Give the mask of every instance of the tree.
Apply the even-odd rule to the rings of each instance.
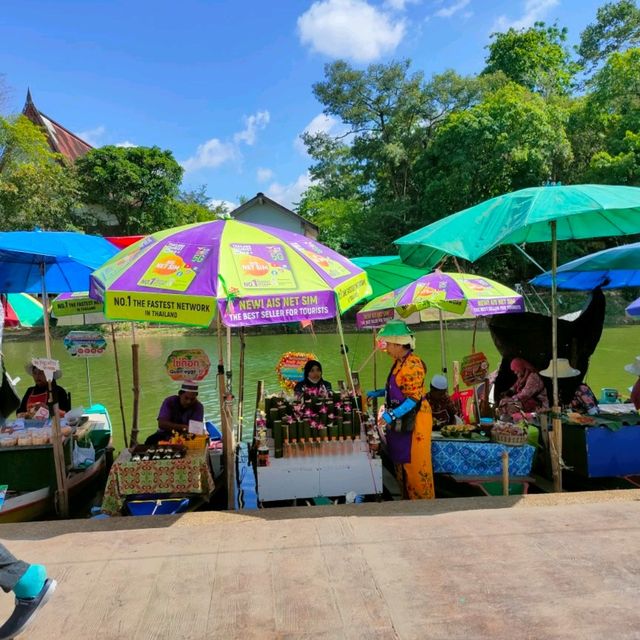
[[[22,115],[14,118],[0,118],[0,229],[5,230],[32,229],[36,226],[54,230],[72,229],[77,227],[78,187],[73,168],[65,165],[60,155],[51,152],[45,134],[36,126]]]
[[[202,185],[198,188],[180,192],[173,205],[177,210],[178,224],[187,224],[197,222],[204,222],[216,219],[223,216],[228,213],[226,205],[222,203],[212,206],[211,199],[206,193],[206,186]]]
[[[580,63],[586,67],[592,69],[614,52],[620,52],[630,47],[640,46],[640,10],[634,0],[619,0],[615,2],[609,2],[598,9],[595,23],[588,25],[582,33],[577,51],[580,57]]]
[[[125,147],[105,146],[91,151],[76,161],[76,167],[86,203],[103,209],[106,214],[114,218],[121,233],[128,234],[149,233],[179,224],[181,213],[175,205],[183,172],[170,151],[162,150],[158,147]]]
[[[540,94],[547,97],[553,95],[565,95],[569,93],[578,67],[571,59],[570,53],[565,44],[567,37],[567,28],[560,29],[556,24],[547,27],[544,22],[536,22],[532,28],[518,30],[511,28],[503,33],[495,33],[491,35],[492,42],[488,46],[489,53],[486,59],[486,66],[482,74],[502,72],[512,81]]]

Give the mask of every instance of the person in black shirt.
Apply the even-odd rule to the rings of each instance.
[[[303,379],[296,384],[294,388],[294,393],[298,396],[309,396],[328,397],[332,389],[332,384],[322,378],[322,367],[319,361],[315,360],[308,360],[304,366]]]

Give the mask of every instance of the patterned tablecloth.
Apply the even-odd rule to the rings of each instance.
[[[207,450],[189,450],[183,459],[131,462],[131,453],[125,449],[113,464],[106,485],[101,511],[110,515],[120,515],[127,496],[142,494],[199,494],[208,499],[214,488],[214,483],[207,460]]]
[[[437,473],[446,473],[459,475],[480,476],[494,476],[502,474],[502,466],[501,453],[506,450],[509,454],[509,472],[511,476],[526,476],[530,473],[535,451],[534,447],[529,445],[517,446],[517,447],[487,442],[472,442],[460,439],[461,440],[432,440],[432,457],[433,471]]]

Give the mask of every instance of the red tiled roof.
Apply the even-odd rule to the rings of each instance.
[[[29,90],[23,110],[23,115],[37,125],[43,128],[47,137],[52,150],[63,155],[68,160],[73,162],[79,157],[84,155],[93,148],[92,146],[67,129],[38,110],[33,103]]]

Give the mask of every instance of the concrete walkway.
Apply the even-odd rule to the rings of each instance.
[[[640,639],[640,490],[497,498],[483,498],[266,510],[249,514],[207,512],[168,517],[53,522],[0,526],[0,538],[18,557],[46,564],[60,586],[26,637],[30,640],[172,639],[253,638],[367,639],[492,640],[598,639],[617,640]],[[0,615],[4,620],[11,608],[11,598],[0,593]]]

